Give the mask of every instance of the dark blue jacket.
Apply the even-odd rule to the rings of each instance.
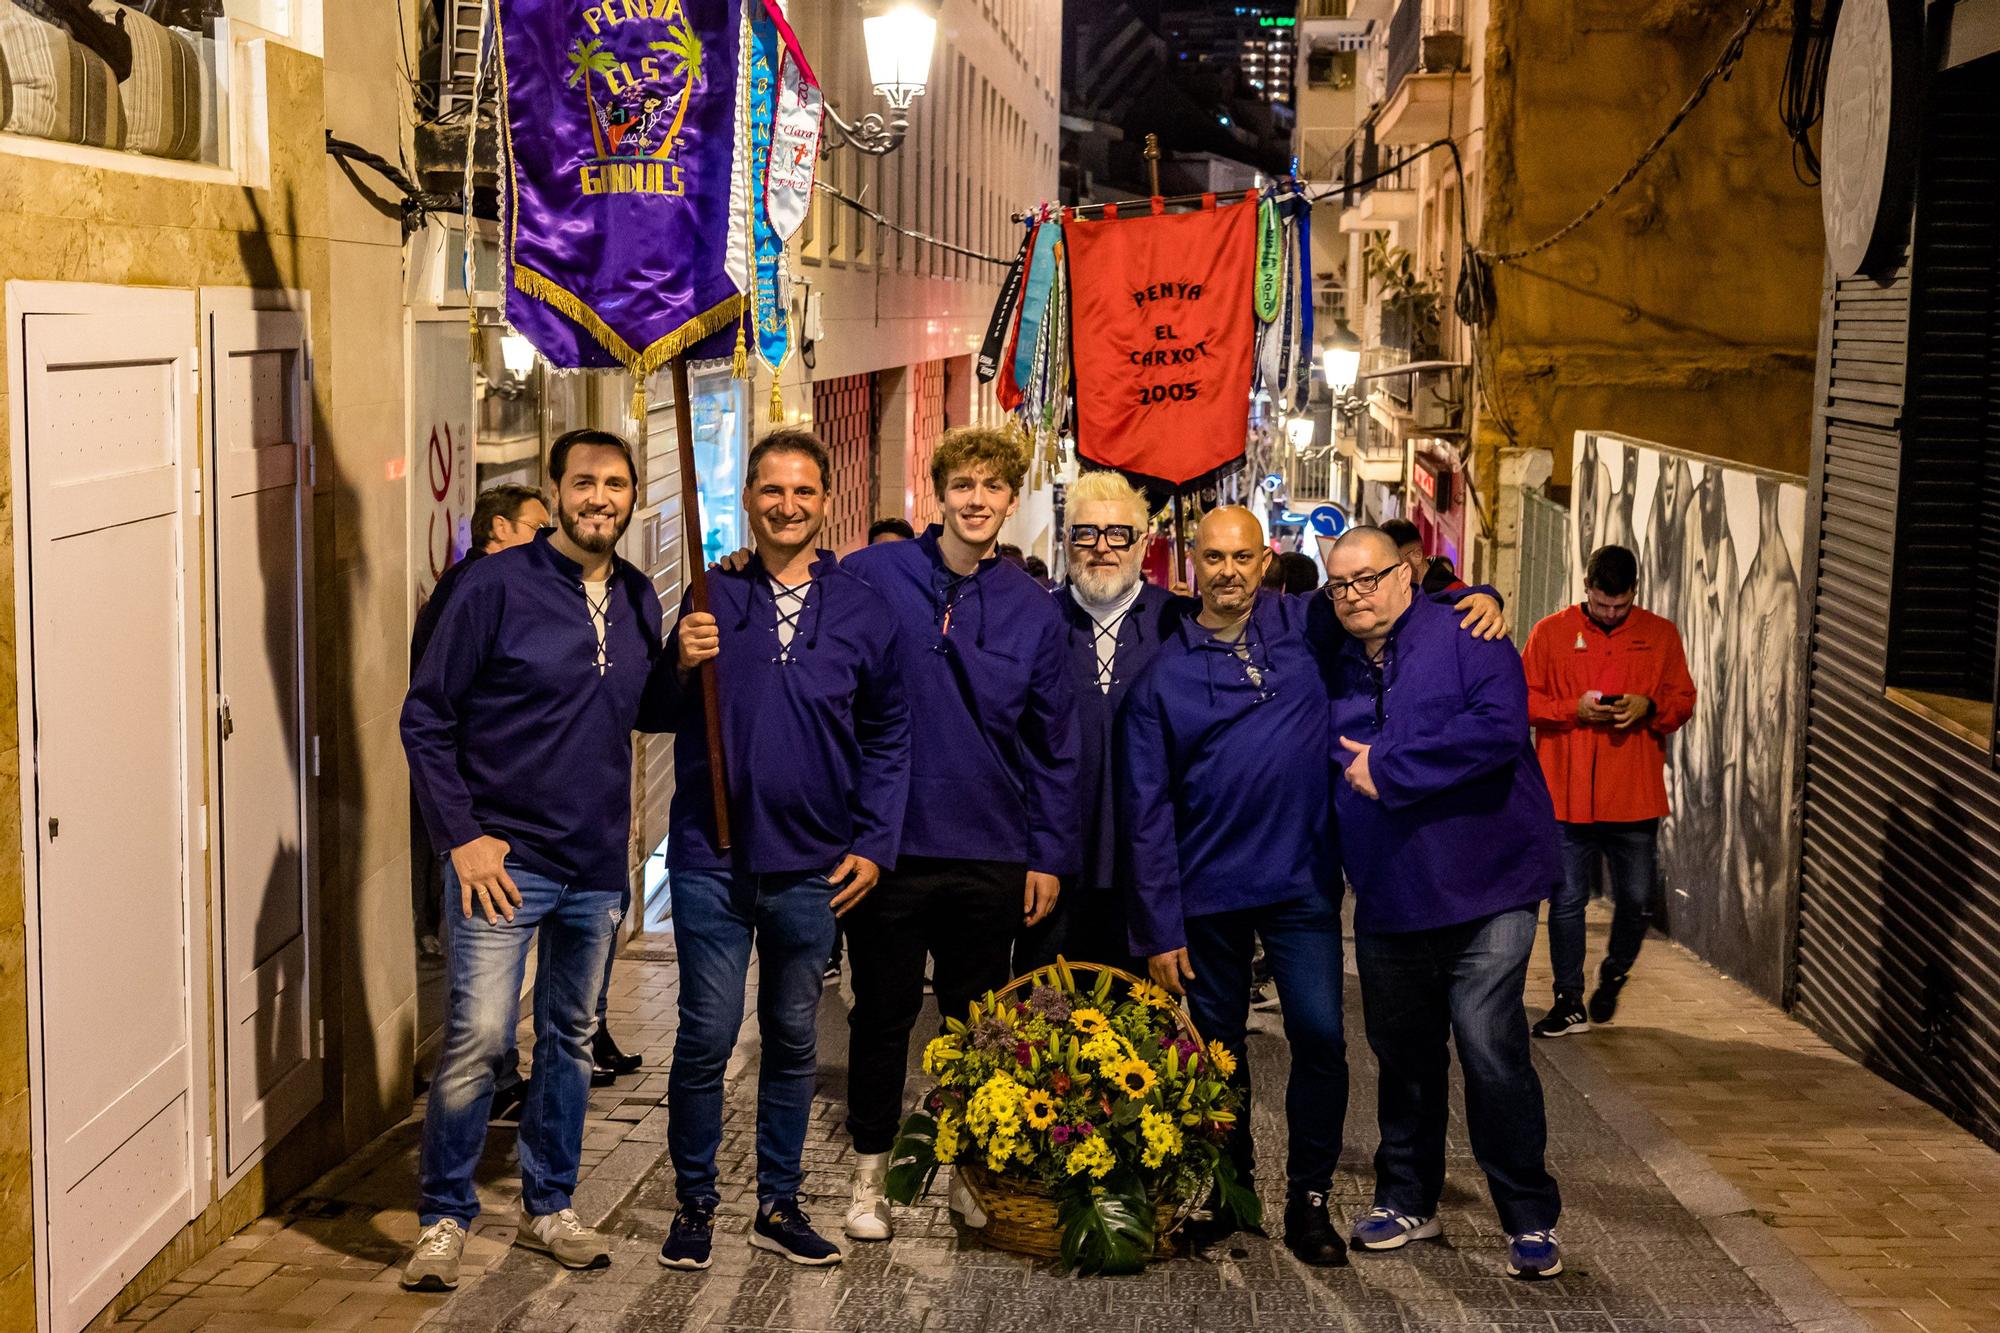
[[[1130,942],[1133,952],[1146,957],[1186,946],[1184,919],[1338,892],[1337,855],[1330,821],[1327,684],[1302,631],[1314,594],[1287,597],[1260,592],[1245,630],[1252,663],[1263,673],[1260,689],[1235,651],[1188,615],[1164,643],[1129,692],[1116,720],[1117,748],[1123,768],[1120,823],[1132,847],[1135,879],[1126,897]]]
[[[1358,642],[1347,638],[1332,655],[1332,752],[1343,767],[1349,755],[1337,742],[1341,735],[1372,746],[1369,770],[1382,799],[1364,798],[1339,777],[1333,783],[1345,872],[1355,891],[1355,929],[1372,933],[1404,932],[1457,924],[1546,899],[1561,874],[1554,812],[1530,738],[1525,680],[1519,654],[1508,640],[1482,641],[1460,630],[1451,607],[1418,597],[1391,631],[1381,670],[1372,665]]]
[[[1142,583],[1137,597],[1118,627],[1110,691],[1100,691],[1097,684],[1096,623],[1067,583],[1055,596],[1065,622],[1072,688],[1076,699],[1080,763],[1077,808],[1082,825],[1082,868],[1077,888],[1123,892],[1131,881],[1130,845],[1118,831],[1116,803],[1120,769],[1114,746],[1114,719],[1132,684],[1184,618],[1193,616],[1200,609],[1197,600],[1176,596],[1158,585]]]
[[[486,834],[507,840],[513,856],[535,872],[577,886],[624,890],[628,883],[632,730],[663,731],[672,668],[661,647],[661,606],[647,577],[623,559],[613,559],[603,672],[579,566],[554,550],[544,532],[534,542],[482,557],[463,574],[413,677],[402,714],[401,728],[413,786],[434,846],[442,853]],[[655,667],[665,662],[664,680],[653,680]]]
[[[1021,569],[991,556],[961,582],[944,564],[937,541],[942,528],[933,524],[914,541],[883,543],[851,553],[841,565],[884,596],[898,624],[898,658],[912,726],[911,786],[899,855],[1024,863],[1029,870],[1068,876],[1079,869],[1076,809],[1077,747],[1074,699],[1064,657],[1063,623],[1052,596]]]
[[[895,664],[897,628],[884,598],[820,550],[790,648],[779,641],[775,603],[764,566],[755,556],[741,573],[712,568],[708,577],[709,606],[721,637],[717,669],[732,832],[731,852],[716,851],[704,703],[698,679],[676,686],[675,790],[671,807],[667,865],[673,869],[735,869],[752,874],[832,870],[850,850],[888,870],[895,864],[909,788],[909,718]],[[668,638],[667,657],[677,663],[679,620]]]

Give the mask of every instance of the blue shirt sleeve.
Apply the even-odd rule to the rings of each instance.
[[[493,648],[504,603],[504,589],[499,579],[468,577],[450,600],[412,679],[401,717],[401,730],[415,794],[435,848],[454,849],[485,835],[474,816],[472,799],[459,767],[458,724],[463,703]]]
[[[681,623],[690,610],[692,591],[684,592],[675,622],[650,669],[641,705],[639,730],[650,732],[676,732],[687,722],[699,692],[695,679],[682,680],[679,671],[679,634]]]
[[[1528,742],[1527,689],[1521,660],[1509,640],[1481,641],[1452,626],[1449,641],[1456,650],[1463,706],[1426,713],[1420,703],[1414,711],[1392,713],[1369,755],[1369,771],[1385,808],[1405,807],[1519,761]]]
[[[892,620],[884,619],[889,631],[877,646],[873,659],[865,664],[855,702],[854,727],[861,754],[856,786],[850,798],[854,833],[852,851],[887,871],[895,866],[910,788],[910,718],[900,670],[898,633]]]
[[[1060,616],[1051,605],[1040,644],[1034,655],[1028,698],[1020,721],[1029,817],[1029,870],[1060,876],[1077,874],[1082,864],[1076,809],[1080,755],[1075,701]]]
[[[1124,778],[1118,794],[1120,833],[1131,856],[1132,876],[1126,893],[1129,944],[1137,956],[1150,957],[1186,946],[1172,788],[1171,763],[1158,693],[1143,680],[1128,694],[1116,716],[1115,737]]]

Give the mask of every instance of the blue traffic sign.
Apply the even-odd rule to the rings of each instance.
[[[1315,507],[1308,517],[1308,521],[1315,534],[1322,537],[1333,538],[1339,537],[1349,525],[1347,517],[1338,507],[1328,504]]]

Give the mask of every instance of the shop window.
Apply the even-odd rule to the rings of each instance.
[[[1991,98],[1993,59],[1941,73],[1933,85],[1919,175],[1911,264],[1910,322],[1887,669],[1887,685],[1969,738],[1991,742],[2000,616],[2000,103]]]

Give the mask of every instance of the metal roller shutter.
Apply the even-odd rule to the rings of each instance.
[[[830,452],[832,476],[824,546],[843,555],[865,544],[867,530],[877,516],[879,473],[876,382],[873,372],[814,382],[813,387],[814,429]]]

